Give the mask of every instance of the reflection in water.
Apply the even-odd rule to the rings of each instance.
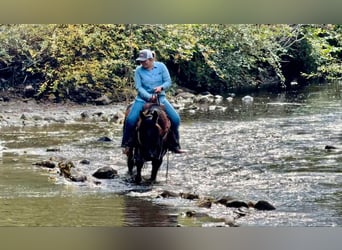
[[[167,206],[158,205],[142,199],[133,198],[133,197],[126,196],[124,199],[125,203],[124,208],[125,206],[125,213],[124,226],[150,227],[155,227],[155,226],[159,227],[168,226],[168,227],[177,226],[177,215],[174,216],[175,212],[172,213],[170,208],[165,207]]]

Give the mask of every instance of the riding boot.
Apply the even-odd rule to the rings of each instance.
[[[134,131],[130,131],[129,133],[124,134],[123,138],[122,139],[121,147],[123,147],[123,154],[124,154],[128,155],[131,150],[132,150],[136,143],[136,131],[134,128]]]
[[[171,131],[169,132],[167,141],[168,145],[168,148],[171,152],[179,154],[185,152],[181,150],[181,149],[179,141],[179,134],[177,130],[174,129],[173,130],[171,126]]]

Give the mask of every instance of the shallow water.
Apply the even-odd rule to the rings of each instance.
[[[236,223],[241,226],[342,226],[341,196],[342,192],[342,131],[342,85],[337,83],[326,86],[312,86],[305,89],[283,94],[260,93],[254,96],[254,102],[249,104],[241,103],[241,97],[234,98],[233,102],[224,102],[225,111],[207,111],[204,105],[202,110],[194,112],[181,111],[182,123],[180,130],[182,146],[189,153],[182,155],[167,155],[158,175],[158,183],[152,186],[138,186],[127,183],[121,178],[110,180],[102,180],[100,185],[93,184],[91,175],[98,167],[110,166],[116,169],[120,176],[125,176],[127,171],[125,160],[119,147],[121,138],[121,127],[107,122],[73,122],[32,127],[2,127],[0,138],[0,213],[5,215],[0,220],[0,225],[9,226],[173,226],[180,224],[187,226],[204,226],[211,222],[205,219],[183,218],[182,212],[194,210],[208,214],[213,218],[231,218],[236,216],[236,210],[215,204],[211,209],[197,207],[196,202],[178,198],[156,198],[162,190],[196,193],[202,197],[211,197],[232,196],[244,201],[267,200],[278,209],[271,211],[259,211],[252,209],[245,211],[245,216],[236,219]],[[31,164],[52,157],[57,157],[72,160],[76,165],[77,170],[89,177],[86,183],[76,183],[70,182],[59,176],[55,170],[48,170]],[[109,136],[113,142],[98,142],[97,139],[103,136]],[[150,167],[148,163],[143,170],[143,175],[149,175]],[[89,166],[78,163],[83,159],[91,160]],[[337,146],[334,150],[325,150],[326,145]],[[59,148],[57,152],[47,152],[46,148]]]

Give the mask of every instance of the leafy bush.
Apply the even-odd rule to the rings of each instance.
[[[104,94],[117,101],[131,98],[135,95],[133,77],[136,64],[135,57],[140,49],[149,48],[155,51],[158,59],[166,63],[175,82],[183,86],[199,91],[208,91],[219,93],[246,88],[257,88],[270,82],[273,86],[286,87],[293,78],[308,79],[341,79],[341,45],[341,25],[259,25],[245,24],[235,25],[213,24],[173,24],[157,25],[117,24],[81,25],[63,24],[37,25],[21,24],[19,25],[0,25],[0,88],[5,89],[11,88],[19,92],[26,85],[32,85],[37,91],[36,98],[47,98],[58,102],[67,99],[79,102],[93,101]]]

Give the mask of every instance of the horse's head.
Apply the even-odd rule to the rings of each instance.
[[[163,143],[164,139],[163,130],[158,122],[159,114],[158,110],[151,109],[141,113],[141,119],[140,124],[138,128],[138,142],[140,150],[141,156],[146,160],[160,159],[163,155],[164,150]]]

